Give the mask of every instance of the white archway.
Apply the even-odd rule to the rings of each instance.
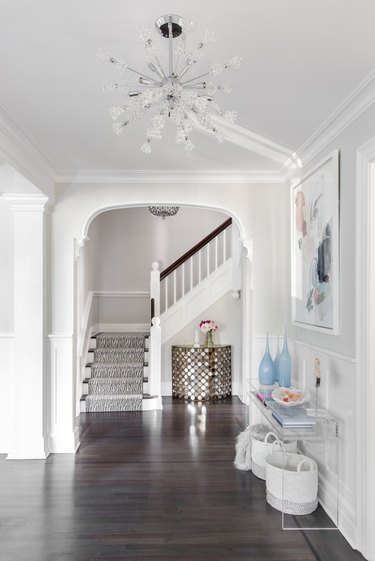
[[[144,201],[138,202],[104,205],[94,208],[86,217],[83,221],[81,231],[81,235],[75,239],[76,243],[76,260],[79,256],[80,250],[88,239],[89,228],[95,218],[104,213],[114,210],[128,209],[144,207],[151,205],[176,205],[185,208],[214,211],[223,214],[223,219],[231,217],[239,232],[239,239],[244,249],[243,255],[247,257],[244,277],[243,279],[244,289],[242,292],[243,322],[242,329],[243,338],[242,345],[242,362],[243,366],[242,370],[241,389],[241,399],[246,400],[246,386],[244,373],[249,371],[251,360],[250,352],[251,346],[245,343],[251,338],[251,245],[248,240],[244,237],[244,227],[240,220],[236,214],[222,207],[216,205],[183,203],[180,201],[176,202],[168,200],[168,202],[152,201],[145,203]],[[77,315],[77,311],[75,308],[75,323],[77,330],[80,323],[80,319]],[[75,294],[77,294],[77,287],[78,283],[77,272],[77,267],[75,267]],[[77,366],[77,372],[81,361],[78,355]],[[77,389],[79,384],[77,375]],[[76,296],[74,299],[76,306]]]

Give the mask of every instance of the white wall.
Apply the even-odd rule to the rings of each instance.
[[[195,331],[199,326],[200,321],[207,319],[211,319],[215,321],[219,324],[219,329],[215,332],[213,337],[215,344],[230,344],[232,347],[232,393],[235,395],[242,394],[242,307],[241,300],[233,300],[231,292],[229,292],[212,306],[205,310],[192,322],[162,346],[162,395],[172,395],[171,349],[173,345],[193,344]],[[205,337],[200,331],[200,343],[203,344]]]
[[[325,406],[339,418],[341,434],[340,439],[340,512],[339,521],[341,530],[353,546],[362,549],[360,534],[361,507],[359,482],[361,461],[361,418],[360,409],[361,397],[367,388],[361,386],[361,373],[358,369],[356,351],[356,280],[361,278],[356,266],[356,149],[375,134],[375,108],[373,104],[344,130],[325,146],[304,169],[304,173],[312,169],[326,155],[337,148],[340,152],[340,327],[338,336],[313,331],[290,325],[289,332],[294,342],[294,366],[296,376],[305,378],[306,387],[311,387],[313,382],[313,357],[320,357],[322,365],[322,394]],[[290,322],[290,293],[287,291],[289,320]]]
[[[151,215],[146,207],[114,210],[100,214],[91,224],[88,235],[90,239],[87,245],[96,244],[92,251],[96,254],[93,259],[96,260],[97,284],[94,288],[98,290],[133,292],[144,291],[149,291],[151,263],[156,260],[159,262],[160,270],[164,269],[224,221],[226,217],[219,213],[202,209],[181,208],[176,216],[165,219]],[[96,227],[97,233],[93,241],[92,237],[92,229]]]
[[[14,328],[14,247],[13,214],[10,209],[10,203],[0,200],[0,334],[4,333],[8,334],[13,332]]]

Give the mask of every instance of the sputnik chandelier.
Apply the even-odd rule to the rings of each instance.
[[[109,114],[113,121],[113,130],[118,136],[131,123],[141,118],[144,114],[152,112],[151,125],[146,131],[146,138],[140,149],[144,154],[151,154],[153,142],[162,138],[162,130],[165,126],[168,118],[174,121],[176,126],[176,142],[183,145],[185,151],[190,152],[194,147],[190,135],[194,127],[201,127],[214,134],[220,144],[224,141],[224,135],[217,123],[217,117],[233,124],[237,115],[237,111],[222,111],[214,99],[214,94],[231,92],[230,82],[219,85],[206,81],[209,76],[215,77],[229,68],[241,68],[243,57],[235,56],[225,63],[211,65],[206,72],[191,77],[195,66],[205,54],[205,49],[214,40],[212,32],[206,31],[196,46],[189,47],[186,40],[186,34],[192,25],[178,15],[167,15],[159,17],[155,24],[157,29],[163,37],[168,39],[168,71],[163,67],[160,61],[161,55],[150,30],[145,29],[140,32],[139,39],[145,50],[147,65],[152,75],[147,75],[132,68],[122,59],[112,57],[106,52],[99,50],[97,54],[97,60],[111,63],[120,73],[132,73],[138,76],[135,84],[127,80],[115,83],[107,81],[103,87],[104,91],[121,91],[125,96],[125,104],[109,108]]]

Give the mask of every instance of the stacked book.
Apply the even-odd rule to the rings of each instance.
[[[288,429],[312,429],[316,426],[316,421],[314,417],[308,416],[305,408],[297,406],[287,407],[280,405],[274,405],[272,411],[272,415],[281,427]]]

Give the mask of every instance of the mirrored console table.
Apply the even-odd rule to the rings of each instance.
[[[172,346],[172,396],[187,400],[197,401],[216,400],[231,396],[231,345],[217,345],[209,347],[203,346],[195,347],[191,345],[181,345],[179,346]]]

